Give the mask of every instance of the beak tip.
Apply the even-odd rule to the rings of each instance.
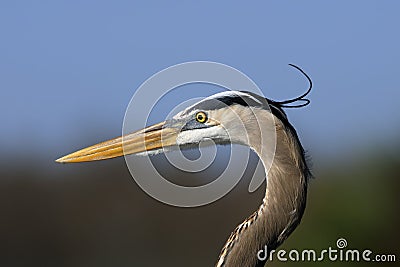
[[[66,158],[65,157],[61,157],[61,158],[56,159],[55,162],[60,163],[65,163],[68,161],[64,159]]]

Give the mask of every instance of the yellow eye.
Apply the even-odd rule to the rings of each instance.
[[[198,112],[196,115],[196,121],[200,123],[205,123],[207,121],[207,117],[206,113],[202,112]]]

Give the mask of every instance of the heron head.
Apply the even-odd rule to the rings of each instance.
[[[203,140],[212,139],[217,144],[232,143],[238,143],[254,147],[266,145],[261,136],[266,129],[268,133],[274,133],[275,127],[274,120],[278,119],[285,128],[295,132],[293,128],[288,121],[285,113],[282,108],[293,108],[307,106],[311,102],[303,97],[308,95],[312,88],[312,82],[309,76],[301,69],[293,64],[288,64],[301,72],[309,80],[309,89],[303,94],[295,98],[283,101],[272,101],[253,93],[238,91],[229,91],[216,94],[206,98],[178,113],[173,118],[127,135],[100,143],[67,155],[56,160],[63,163],[102,160],[130,154],[153,154],[175,149],[179,147],[192,147]],[[257,143],[250,144],[251,139],[256,139]],[[297,102],[304,102],[300,104],[291,104]]]

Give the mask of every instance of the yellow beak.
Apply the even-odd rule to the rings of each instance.
[[[100,143],[80,150],[60,158],[55,161],[61,163],[94,161],[108,159],[131,154],[135,154],[143,152],[161,149],[167,147],[176,145],[176,138],[180,128],[173,128],[165,127],[164,129],[165,121],[145,128],[136,132]]]

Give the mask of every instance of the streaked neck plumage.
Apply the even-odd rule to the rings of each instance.
[[[265,163],[271,160],[268,155],[262,154],[262,147],[257,143],[252,143],[251,136],[248,144],[258,155],[263,163],[267,173],[267,182],[265,196],[259,209],[255,212],[234,230],[222,250],[216,265],[218,267],[234,267],[238,266],[245,267],[264,266],[265,261],[260,261],[257,257],[257,252],[266,247],[268,255],[264,255],[264,258],[268,259],[269,252],[277,248],[292,232],[297,226],[301,219],[305,208],[307,188],[307,181],[310,173],[305,160],[304,151],[293,127],[286,121],[285,123],[275,117],[276,139],[276,148],[270,169],[268,171]],[[270,116],[269,112],[261,110],[258,112],[260,116]]]

